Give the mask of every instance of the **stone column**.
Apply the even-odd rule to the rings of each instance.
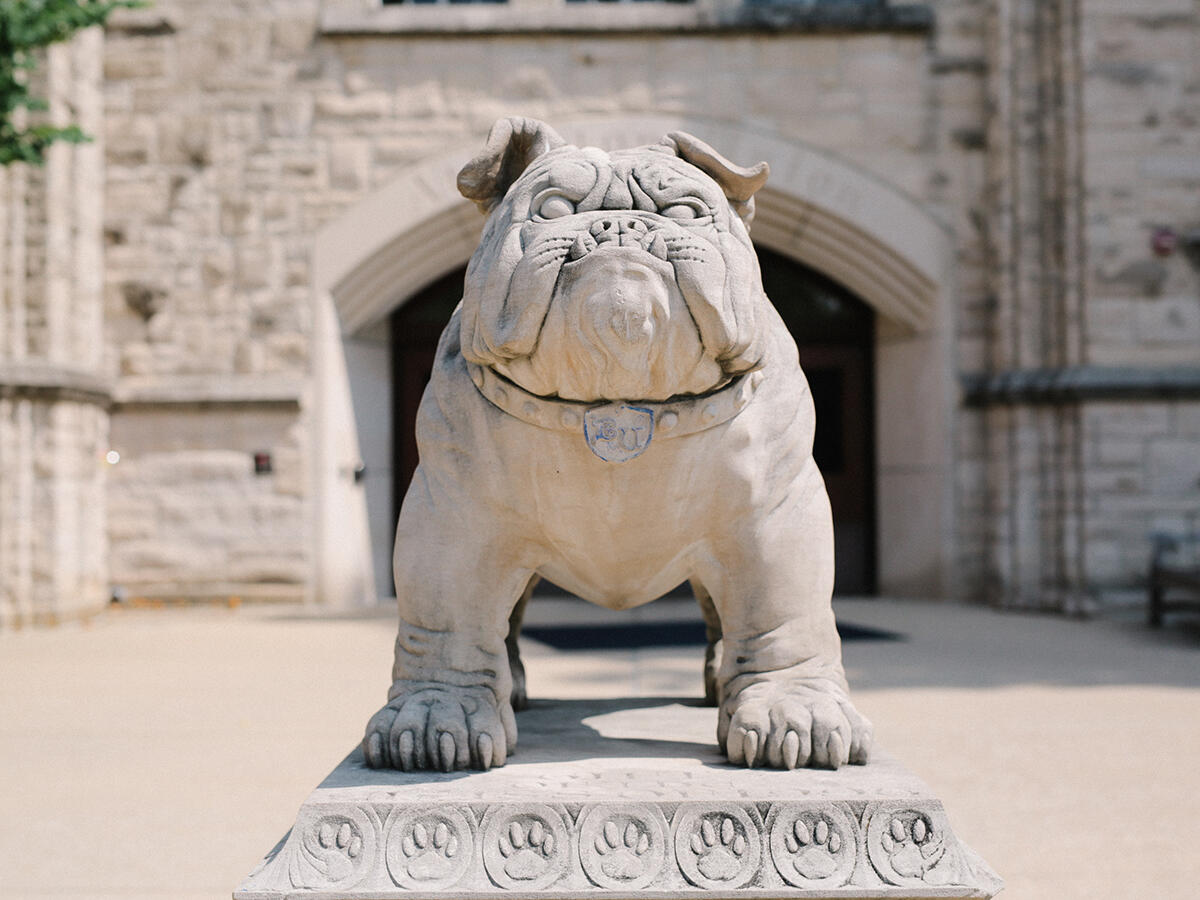
[[[102,225],[103,152],[98,140],[102,132],[101,72],[102,30],[94,27],[47,51],[38,72],[35,92],[50,100],[49,119],[57,124],[77,123],[96,140],[89,144],[51,146],[44,168],[15,165],[0,173],[0,448],[0,627],[53,622],[99,609],[107,600],[104,475],[110,393],[103,374]]]
[[[994,0],[990,8],[988,41],[990,118],[987,136],[987,228],[992,319],[988,337],[989,375],[993,381],[1014,373],[1052,373],[1083,364],[1082,301],[1084,248],[1078,3],[1074,0]],[[1080,417],[1078,404],[1049,404],[989,395],[986,399],[988,596],[997,605],[1076,610],[1084,603]]]

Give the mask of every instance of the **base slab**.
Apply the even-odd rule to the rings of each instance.
[[[411,898],[671,898],[694,895],[716,898],[991,898],[1003,886],[995,873],[954,835],[942,805],[927,786],[890,757],[877,751],[870,764],[832,771],[744,769],[726,764],[716,745],[716,711],[687,701],[644,698],[631,700],[541,700],[518,716],[519,748],[504,768],[474,773],[408,773],[367,769],[359,749],[352,752],[306,800],[291,831],[234,893],[235,900]]]

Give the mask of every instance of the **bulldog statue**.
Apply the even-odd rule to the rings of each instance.
[[[405,769],[486,769],[504,764],[518,742],[513,710],[526,703],[516,640],[524,605],[540,576],[611,610],[635,608],[690,580],[708,626],[705,696],[719,707],[717,739],[731,764],[792,768],[866,762],[872,727],[850,704],[830,601],[834,568],[832,516],[823,480],[813,459],[814,408],[794,341],[765,294],[747,227],[768,166],[738,167],[689,133],[669,133],[659,144],[615,152],[570,146],[544,122],[512,117],[495,123],[483,152],[458,174],[458,189],[488,216],[482,239],[467,268],[463,300],[444,331],[416,422],[420,462],[400,512],[394,555],[400,622],[389,702],[368,723],[362,749],[368,766]]]

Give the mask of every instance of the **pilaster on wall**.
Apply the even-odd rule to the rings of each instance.
[[[107,447],[109,392],[102,375],[102,209],[103,151],[97,142],[79,145],[53,144],[42,168],[14,165],[0,172],[0,388],[0,626],[53,621],[100,608],[107,599],[103,450]],[[49,100],[49,119],[57,125],[75,122],[98,140],[104,128],[100,95],[103,31],[92,27],[68,43],[50,46],[38,70],[35,92]]]
[[[1086,363],[1082,303],[1084,254],[1080,60],[1078,0],[993,0],[989,13],[988,235],[990,291],[993,307],[988,343],[989,374],[1062,369]],[[998,605],[1078,610],[1084,603],[1080,410],[1077,405],[1034,405],[1010,403],[985,408],[987,452],[988,600]]]

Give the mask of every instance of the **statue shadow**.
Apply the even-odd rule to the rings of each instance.
[[[718,750],[716,739],[717,709],[705,706],[700,698],[658,697],[600,699],[535,699],[517,718],[521,738],[517,752],[522,762],[568,762],[598,757],[638,759],[689,758],[725,765],[724,756]]]
[[[693,765],[736,769],[727,763],[716,742],[717,709],[704,706],[699,698],[657,697],[607,699],[536,699],[527,709],[517,714],[518,747],[503,769],[488,772],[462,771],[457,772],[378,770],[367,767],[358,746],[321,785],[322,789],[351,788],[397,789],[409,785],[429,785],[473,778],[519,777],[526,768],[541,769],[548,765],[583,763],[587,761],[620,759],[630,766],[652,766],[656,763],[685,761]]]

